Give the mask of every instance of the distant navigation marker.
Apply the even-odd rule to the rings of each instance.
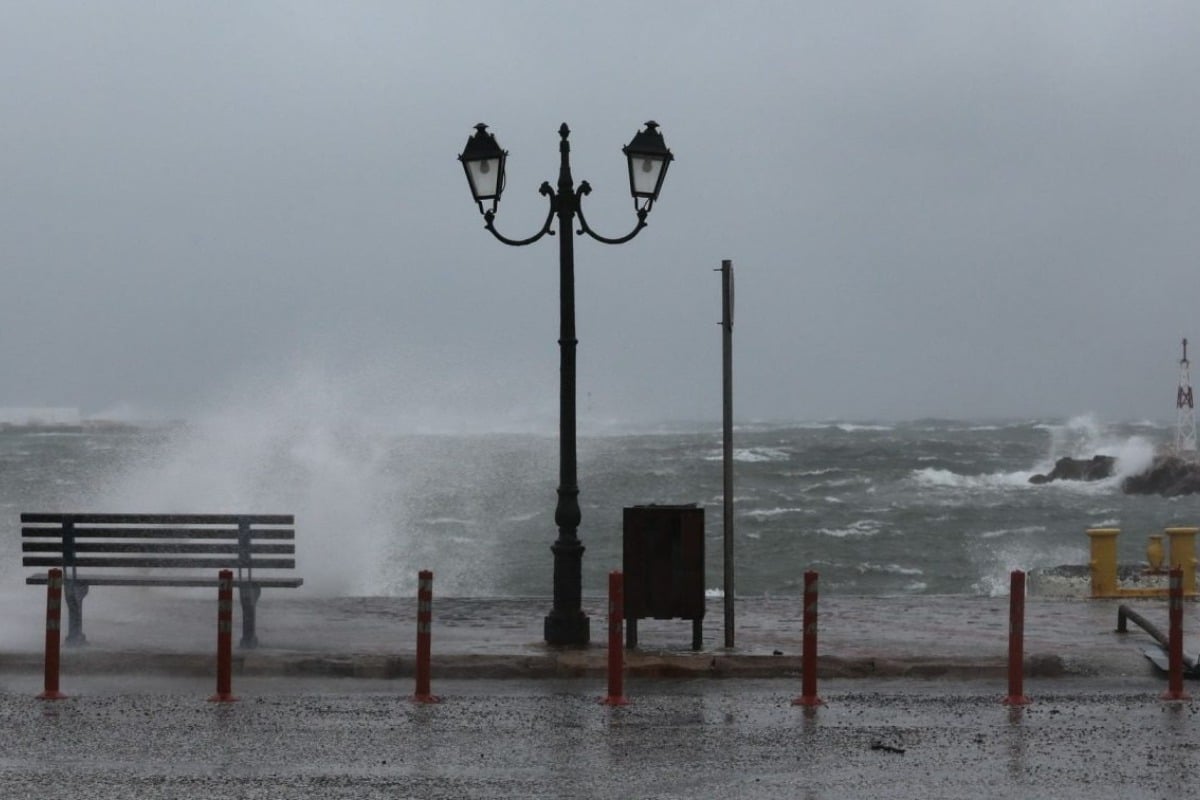
[[[1177,395],[1177,419],[1175,443],[1175,452],[1177,456],[1191,460],[1197,460],[1197,440],[1193,391],[1190,384],[1189,363],[1187,355],[1188,341],[1185,337],[1182,341],[1183,354],[1180,363],[1180,374]]]

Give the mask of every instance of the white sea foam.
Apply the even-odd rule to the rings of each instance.
[[[449,517],[436,517],[422,519],[422,523],[436,526],[443,525],[469,527],[477,523],[473,520]]]
[[[733,461],[745,463],[780,462],[790,460],[791,454],[787,450],[769,447],[754,447],[752,448],[734,448],[733,453]],[[708,461],[722,461],[724,457],[723,451],[711,451],[703,458]]]
[[[984,531],[975,535],[982,539],[991,539],[1014,535],[1020,535],[1025,536],[1043,533],[1047,531],[1046,526],[1038,525],[1015,528],[1006,528],[995,530]]]
[[[868,538],[878,535],[883,523],[874,519],[858,520],[846,528],[820,528],[815,532],[821,535],[836,538]]]
[[[934,488],[967,489],[1000,489],[1023,488],[1029,486],[1028,479],[1030,474],[1023,472],[1004,472],[976,475],[965,475],[941,468],[922,468],[911,472],[911,479],[922,486]]]
[[[873,424],[838,423],[831,426],[841,431],[847,433],[866,432],[880,432],[893,430],[892,426]]]
[[[757,520],[764,520],[794,514],[802,514],[807,513],[807,509],[798,507],[778,507],[767,509],[755,509],[745,512],[743,516]]]
[[[857,566],[857,570],[860,574],[873,573],[877,573],[908,576],[917,576],[924,575],[924,571],[918,568],[910,567],[906,567],[896,564],[878,564],[869,562],[865,562]]]

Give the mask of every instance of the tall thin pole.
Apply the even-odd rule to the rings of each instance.
[[[735,639],[734,608],[734,555],[733,532],[734,525],[733,494],[733,428],[732,397],[732,335],[734,308],[733,266],[731,260],[723,260],[721,270],[722,275],[723,389],[723,487],[724,494],[723,515],[724,573],[724,643],[726,648],[733,648]]]
[[[585,549],[579,541],[577,531],[582,519],[578,497],[576,443],[576,348],[573,246],[574,225],[577,203],[569,161],[569,128],[564,122],[560,128],[560,170],[557,193],[560,253],[560,462],[555,519],[559,534],[551,549],[554,556],[553,608],[544,621],[544,638],[547,643],[557,645],[586,645],[590,638],[589,619],[581,609],[582,556]]]

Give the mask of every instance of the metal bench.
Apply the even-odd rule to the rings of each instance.
[[[82,602],[91,586],[140,586],[217,587],[217,574],[201,575],[198,570],[235,569],[242,609],[243,631],[240,645],[245,648],[256,648],[255,609],[262,588],[295,588],[303,584],[303,578],[263,576],[255,571],[295,569],[293,515],[119,514],[84,513],[21,513],[23,565],[27,567],[58,567],[63,569],[63,586],[69,614],[67,644],[86,643],[82,628]],[[50,577],[46,571],[26,578],[28,585],[45,585]],[[120,574],[112,570],[137,569],[143,572]]]

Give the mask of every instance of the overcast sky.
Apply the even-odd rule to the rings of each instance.
[[[497,227],[513,238],[535,233],[546,211],[537,186],[557,177],[557,127],[570,124],[574,178],[592,183],[587,220],[605,236],[624,235],[634,223],[621,148],[646,120],[656,120],[676,158],[646,230],[624,246],[576,238],[579,411],[584,422],[720,419],[720,260],[736,265],[735,404],[739,421],[1100,415],[1104,419],[1172,419],[1181,336],[1200,338],[1200,4],[1193,2],[603,2],[64,2],[9,0],[0,5],[0,406],[79,406],[87,415],[186,416],[227,403],[327,393],[344,412],[389,415],[409,426],[485,429],[555,424],[558,387],[558,241],[508,248],[486,233],[456,157],[476,123],[485,121],[511,156]]]

